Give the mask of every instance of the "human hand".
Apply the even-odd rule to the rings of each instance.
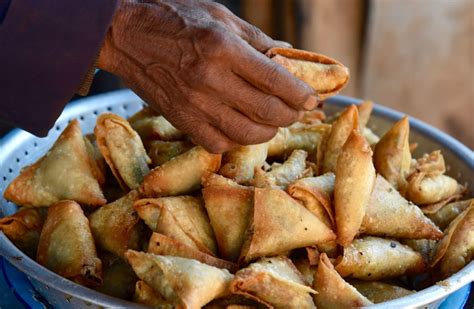
[[[99,56],[98,67],[117,75],[144,100],[160,112],[176,127],[191,136],[194,142],[215,153],[221,153],[239,145],[256,144],[269,140],[277,133],[277,127],[287,126],[296,121],[303,110],[310,110],[316,107],[317,101],[312,88],[292,75],[283,67],[267,58],[263,53],[273,46],[287,47],[285,43],[274,41],[258,29],[235,16],[222,5],[211,2],[191,0],[131,1],[122,1],[115,15]]]

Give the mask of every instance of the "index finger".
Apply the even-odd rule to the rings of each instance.
[[[288,105],[298,110],[313,110],[318,104],[315,96],[315,91],[307,84],[301,80],[295,77],[285,68],[267,57],[239,38],[242,43],[231,58],[233,59],[232,68],[235,73],[257,88],[267,93],[278,97]]]

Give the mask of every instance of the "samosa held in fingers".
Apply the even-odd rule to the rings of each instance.
[[[295,76],[309,84],[316,92],[321,99],[325,99],[338,93],[349,81],[349,69],[336,60],[324,55],[297,49],[273,47],[266,54],[274,61],[282,65]]]

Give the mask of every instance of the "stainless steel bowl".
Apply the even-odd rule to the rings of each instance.
[[[16,129],[5,136],[0,142],[0,191],[2,195],[5,188],[19,173],[22,167],[35,161],[39,158],[49,149],[70,120],[74,118],[79,119],[84,133],[89,133],[93,131],[97,115],[104,112],[112,112],[126,117],[131,115],[142,108],[143,104],[141,100],[129,90],[121,90],[76,101],[68,105],[47,137],[43,138],[36,137],[24,131]],[[122,307],[143,307],[138,305],[102,294],[81,286],[59,276],[36,263],[15,247],[1,231],[0,233],[0,254],[18,269],[26,274],[35,290],[40,293],[54,308],[72,307],[77,308]],[[416,119],[410,118],[411,132],[410,141],[420,144],[414,156],[437,149],[441,149],[448,165],[448,174],[462,182],[468,184],[470,188],[474,188],[474,155],[472,151],[451,137],[436,129]],[[373,306],[375,308],[404,308],[421,307],[436,308],[449,295],[474,280],[474,261],[460,271],[443,282],[443,285],[435,285],[412,295]],[[404,114],[376,104],[369,126],[377,133],[381,134],[390,128],[392,124],[403,116]],[[339,111],[347,105],[360,103],[360,100],[342,96],[337,96],[329,100],[325,107],[329,114]],[[16,211],[17,207],[13,204],[1,198],[0,203],[0,217],[12,214]]]

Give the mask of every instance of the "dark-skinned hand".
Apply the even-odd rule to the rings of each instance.
[[[98,67],[118,76],[146,102],[165,116],[174,126],[190,135],[194,142],[215,153],[221,153],[240,145],[257,144],[270,140],[276,133],[278,127],[288,126],[297,120],[303,110],[310,110],[316,107],[317,101],[313,90],[306,84],[293,76],[283,67],[267,58],[264,53],[273,46],[288,47],[286,43],[272,40],[257,28],[238,18],[222,5],[206,1],[184,0],[138,1],[122,1],[114,17],[99,56]]]

